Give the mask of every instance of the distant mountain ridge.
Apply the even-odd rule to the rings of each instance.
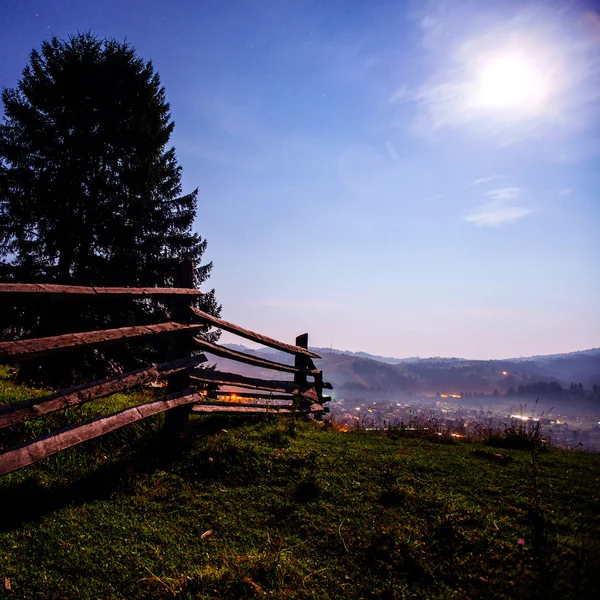
[[[398,364],[410,361],[419,360],[419,357],[405,358],[388,357],[379,355],[375,355],[361,351],[355,352],[330,348],[319,347],[315,347],[311,350],[319,354],[324,353],[332,353],[341,354],[374,360],[389,364]]]
[[[310,349],[318,354],[325,353],[329,353],[340,354],[373,360],[390,364],[399,364],[409,362],[427,361],[448,362],[459,362],[468,360],[473,361],[541,361],[586,355],[595,356],[600,356],[600,347],[564,353],[515,357],[509,357],[501,359],[466,359],[462,357],[421,357],[417,356],[401,358],[376,355],[362,351],[357,352],[329,347],[312,347],[311,345]],[[223,344],[229,348],[244,352],[252,350],[241,344]],[[254,350],[261,353],[276,353],[279,351],[266,347]]]
[[[374,360],[391,364],[398,364],[407,362],[428,361],[435,361],[452,362],[468,360],[462,357],[419,357],[419,356],[403,358],[380,356],[361,351],[356,352],[344,350],[322,347],[310,347],[314,352],[319,353],[323,352],[341,354]],[[566,353],[543,355],[537,355],[526,357],[513,357],[501,359],[484,359],[487,360],[527,361],[560,358],[585,354],[590,355],[600,356],[600,348],[594,348],[592,349],[583,350]],[[241,349],[245,346],[239,346]],[[471,359],[475,361],[480,359]]]
[[[582,384],[585,389],[592,389],[593,384],[600,385],[600,348],[562,354],[499,360],[475,360],[437,357],[400,359],[391,357],[382,357],[364,352],[341,351],[336,349],[315,347],[311,349],[323,357],[315,363],[324,371],[326,379],[334,385],[336,395],[349,398],[388,398],[395,395],[443,393],[470,394],[499,392],[504,393],[511,388],[515,389],[537,382],[556,382],[566,388],[573,382]],[[215,359],[218,369],[272,379],[280,378],[282,374],[272,370],[259,369],[224,359]],[[228,348],[288,364],[293,364],[293,356],[268,348],[251,349],[239,344],[224,344]]]

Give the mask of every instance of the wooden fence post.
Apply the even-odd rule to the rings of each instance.
[[[314,378],[315,382],[315,390],[317,394],[318,399],[318,403],[322,405],[323,403],[323,371],[319,371],[317,375],[316,373]],[[319,412],[314,414],[314,418],[319,421],[322,421],[324,412]],[[328,412],[330,410],[324,409]]]
[[[169,439],[178,439],[186,430],[191,406],[183,405],[170,410],[165,414],[164,433]],[[179,334],[173,333],[169,348],[169,359],[173,360],[190,356],[194,345],[191,336],[185,333]],[[191,323],[192,316],[190,308],[193,299],[184,296],[173,297],[171,312],[171,320],[182,323]],[[194,262],[190,260],[184,260],[179,264],[174,276],[174,287],[185,288],[194,288]],[[188,370],[184,370],[169,377],[167,387],[167,395],[189,388],[190,379]]]
[[[308,386],[306,371],[310,370],[311,359],[304,355],[295,354],[295,367],[302,370],[302,373],[296,373],[294,376],[294,383],[300,386]],[[296,337],[295,345],[302,348],[308,349],[308,333],[304,333]],[[306,400],[301,398],[299,407],[301,410],[306,408]]]

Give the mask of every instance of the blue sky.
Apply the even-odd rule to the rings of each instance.
[[[6,0],[0,4],[0,86],[15,86],[32,48],[54,33],[60,37],[89,29],[103,37],[127,38],[143,58],[152,59],[166,88],[176,126],[172,140],[183,168],[185,190],[200,188],[197,229],[208,241],[207,259],[215,264],[209,286],[216,288],[225,318],[287,341],[308,330],[311,344],[397,356],[458,356],[492,358],[561,352],[600,346],[600,18],[592,2],[361,2],[136,0],[60,1]]]

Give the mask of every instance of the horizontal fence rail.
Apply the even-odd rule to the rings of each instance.
[[[320,356],[296,345],[285,344],[274,339],[243,328],[219,318],[215,317],[192,306],[192,311],[194,315],[204,322],[244,338],[273,348],[279,350],[296,355],[305,355],[312,358],[320,358]]]
[[[241,390],[235,389],[231,389],[227,386],[222,386],[213,394],[219,397],[225,398],[239,398],[262,399],[272,401],[293,401],[294,395],[292,394],[268,392],[248,392],[247,389]]]
[[[0,429],[11,425],[75,406],[81,405],[92,400],[100,398],[140,385],[165,378],[169,376],[200,364],[207,360],[203,354],[195,357],[185,358],[141,369],[106,379],[85,384],[62,390],[49,396],[37,397],[6,405],[0,405]]]
[[[106,296],[111,295],[144,296],[169,296],[173,295],[202,296],[202,292],[196,289],[184,288],[132,287],[106,287],[84,286],[74,286],[51,284],[24,284],[0,283],[0,293],[23,294],[39,293],[48,294],[61,294],[94,295]]]
[[[232,399],[236,402],[240,399],[261,400],[265,400],[270,403],[286,402],[291,402],[297,397],[293,394],[266,392],[249,392],[245,390],[232,390],[228,391],[222,386],[214,395],[224,401]],[[319,398],[321,403],[330,402],[332,397],[320,395]]]
[[[192,379],[201,383],[223,385],[233,385],[260,390],[271,390],[277,392],[285,392],[311,399],[317,400],[317,395],[313,387],[299,384],[290,381],[270,380],[258,378],[254,378],[226,372],[193,369],[190,371]]]
[[[0,430],[68,408],[77,408],[91,401],[163,380],[166,389],[162,397],[98,418],[69,426],[0,452],[0,475],[9,473],[79,444],[154,415],[165,413],[164,434],[167,442],[172,442],[184,432],[189,414],[301,414],[318,419],[329,410],[322,405],[332,399],[322,394],[324,389],[333,389],[312,361],[321,357],[308,349],[308,335],[304,334],[296,338],[296,344],[287,344],[244,328],[209,314],[193,306],[203,294],[194,288],[194,264],[184,260],[175,273],[173,288],[71,286],[50,284],[0,283],[0,296],[9,295],[16,303],[25,293],[42,298],[46,294],[87,296],[135,298],[170,296],[171,322],[125,327],[5,342],[0,342],[0,363],[20,364],[30,360],[60,352],[66,362],[70,352],[165,335],[171,335],[167,361],[103,379],[63,389],[53,393],[0,406]],[[214,327],[295,356],[292,365],[229,349],[198,337]],[[294,380],[273,380],[220,371],[200,366],[208,360],[205,353],[261,369],[273,370],[291,375]]]
[[[220,414],[233,413],[241,413],[245,414],[260,413],[283,414],[292,412],[292,408],[287,408],[271,406],[251,406],[247,405],[243,406],[227,405],[223,404],[217,405],[211,405],[204,403],[192,406],[191,411],[193,413],[216,413]]]
[[[88,440],[96,438],[127,425],[180,406],[194,404],[202,399],[201,394],[190,390],[185,390],[141,405],[128,408],[108,416],[103,416],[87,422],[74,425],[46,435],[0,454],[0,476],[33,463]]]
[[[222,412],[219,410],[223,408],[223,412],[271,412],[275,413],[279,412],[286,413],[294,412],[294,405],[291,403],[268,403],[248,402],[244,403],[230,402],[204,402],[193,405],[191,410],[193,413],[214,412]],[[326,409],[316,402],[309,407],[312,413],[324,412]],[[247,411],[243,409],[251,409]]]
[[[220,406],[236,406],[249,407],[253,406],[266,407],[294,408],[293,398],[289,398],[288,401],[276,401],[278,400],[261,401],[253,399],[239,400],[216,400],[206,399],[202,401],[202,404]]]
[[[291,373],[298,373],[305,372],[297,367],[257,357],[216,345],[194,337],[194,340],[199,347],[206,352],[220,357],[229,359],[251,365],[268,369]],[[305,371],[308,375],[319,373],[314,367],[312,371]]]
[[[47,355],[56,351],[84,347],[98,347],[136,338],[183,331],[196,331],[202,327],[201,325],[194,325],[171,322],[161,323],[162,324],[129,327],[70,334],[10,342],[0,342],[0,361],[6,361],[17,362]]]

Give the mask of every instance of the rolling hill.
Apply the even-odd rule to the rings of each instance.
[[[558,383],[567,389],[571,382],[582,383],[584,389],[591,389],[593,384],[600,384],[600,348],[566,354],[499,360],[472,360],[457,358],[418,358],[402,359],[383,357],[324,348],[312,348],[323,358],[315,363],[326,374],[326,379],[334,385],[336,396],[351,398],[386,398],[392,395],[407,395],[429,393],[491,393],[495,390],[504,394],[509,388],[541,381]],[[210,360],[216,363],[219,370],[228,371],[274,379],[280,376],[274,371],[258,369],[209,355]],[[250,354],[290,364],[293,357],[268,348],[252,349],[237,344],[225,346]]]

